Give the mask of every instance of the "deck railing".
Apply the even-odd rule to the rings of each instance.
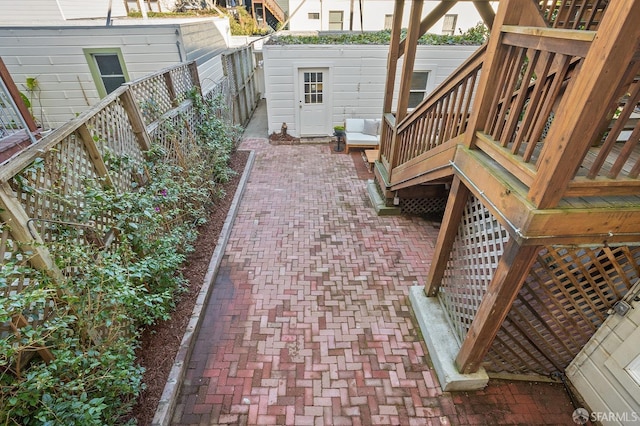
[[[542,187],[540,171],[545,163],[549,175],[548,163],[564,142],[558,137],[548,138],[555,127],[566,129],[565,118],[574,107],[570,102],[579,90],[576,81],[583,81],[591,71],[583,67],[598,33],[584,28],[598,29],[605,14],[607,2],[569,1],[560,2],[538,2],[543,13],[552,17],[550,25],[540,19],[541,26],[502,25],[492,34],[500,41],[494,42],[491,73],[482,93],[480,104],[474,104],[479,76],[485,65],[485,48],[480,49],[408,115],[390,131],[391,122],[385,118],[381,143],[381,160],[387,171],[391,186],[400,182],[394,180],[394,169],[403,170],[402,181],[405,186],[410,178],[406,172],[406,163],[414,164],[416,157],[427,158],[426,153],[469,131],[467,124],[475,113],[478,118],[471,136],[467,135],[466,142],[469,147],[482,150],[528,187]],[[630,60],[610,91],[597,108],[590,108],[593,127],[585,137],[585,145],[575,148],[579,156],[570,167],[568,181],[563,190],[562,197],[614,195],[637,195],[640,185],[640,60]],[[640,57],[640,50],[633,57]],[[591,54],[592,64],[596,55]]]
[[[574,29],[596,30],[601,20],[609,0],[570,0],[566,1],[548,0],[543,0],[538,2],[539,7],[545,19],[548,23],[549,27],[555,28]]]
[[[381,160],[387,170],[391,170],[398,165],[402,164],[420,155],[465,132],[467,122],[471,109],[473,96],[477,87],[478,79],[481,70],[486,46],[482,46],[463,63],[407,116],[401,123],[397,123],[393,114],[386,114],[381,133]],[[393,142],[394,132],[396,133],[395,143]]]
[[[571,76],[583,59],[595,34],[591,32],[504,26],[502,30],[501,55],[498,61],[501,65],[496,74],[495,78],[502,83],[498,91],[486,94],[485,101],[489,108],[486,121],[480,124],[480,129],[476,143],[478,147],[495,158],[528,186],[532,184],[536,170],[535,165],[547,140],[546,135],[553,122],[557,107],[566,91],[567,82],[571,82]]]
[[[401,164],[413,158],[422,153],[435,148],[465,132],[474,94],[477,86],[485,52],[485,46],[482,46],[449,77],[446,82],[441,85],[423,102],[413,111],[410,118],[403,120],[397,127],[396,145],[398,153],[396,164]]]

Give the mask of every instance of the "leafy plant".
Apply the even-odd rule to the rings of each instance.
[[[388,30],[372,32],[354,33],[325,34],[319,35],[277,35],[270,38],[267,44],[284,45],[306,44],[335,45],[384,45],[390,43],[391,31]],[[483,23],[478,23],[477,25],[458,35],[451,35],[425,34],[419,39],[418,43],[424,45],[479,45],[485,42],[489,36],[489,31]],[[401,38],[406,36],[406,29],[401,30]]]
[[[0,324],[10,324],[19,314],[31,319],[25,327],[0,335],[0,423],[26,425],[107,425],[124,424],[126,416],[144,385],[142,381],[143,368],[136,363],[135,352],[141,327],[169,318],[176,300],[188,285],[179,271],[197,236],[197,226],[206,220],[208,210],[223,193],[218,186],[234,174],[227,164],[239,138],[240,128],[228,124],[222,119],[224,107],[221,97],[205,100],[194,93],[192,99],[200,122],[195,133],[191,133],[185,117],[178,115],[162,123],[159,131],[162,135],[147,154],[143,164],[105,150],[104,160],[112,175],[133,176],[144,170],[145,183],[134,183],[129,191],[118,191],[101,179],[87,180],[83,189],[69,198],[77,201],[77,223],[51,222],[48,229],[54,243],[48,245],[66,279],[54,282],[44,274],[25,266],[26,253],[19,260],[5,261],[0,271],[0,294],[10,295],[0,298]],[[48,363],[34,358],[26,370],[22,365],[26,355],[33,354],[45,345],[55,357]],[[30,178],[17,177],[13,183],[25,190],[42,192],[51,191],[31,187]],[[29,278],[21,293],[12,294],[8,287],[25,275]],[[22,172],[29,176],[48,167],[41,158]],[[116,236],[110,245],[89,238],[91,232]],[[96,230],[95,219],[101,217],[101,228]]]

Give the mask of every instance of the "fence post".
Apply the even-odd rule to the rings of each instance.
[[[151,140],[146,130],[146,128],[142,114],[131,92],[131,88],[129,85],[126,90],[120,95],[120,99],[129,118],[134,134],[135,134],[141,150],[144,152],[149,150],[151,146]]]
[[[84,124],[77,129],[78,134],[83,143],[98,174],[105,179],[105,183],[110,187],[114,186],[107,167],[104,161],[104,159],[97,146],[94,139],[85,122]]]
[[[203,95],[202,90],[201,84],[199,78],[198,70],[197,69],[197,65],[195,61],[193,61],[188,64],[188,68],[191,76],[193,87],[197,88],[199,95],[201,96]]]

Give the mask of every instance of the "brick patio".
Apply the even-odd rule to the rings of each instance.
[[[572,405],[563,387],[555,384],[493,381],[484,391],[456,393],[441,392],[407,298],[410,285],[424,284],[438,231],[436,223],[413,217],[378,217],[368,203],[364,165],[356,155],[334,154],[330,145],[271,146],[266,139],[254,138],[245,140],[240,148],[256,150],[256,160],[213,290],[186,374],[174,418],[175,425],[245,424],[254,425],[366,425],[571,424]]]

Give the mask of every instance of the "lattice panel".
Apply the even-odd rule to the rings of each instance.
[[[28,255],[25,255],[16,242],[11,238],[10,231],[10,226],[3,222],[0,226],[0,259],[2,259],[2,267],[8,279],[0,286],[0,297],[7,297],[21,293],[28,288],[39,284],[35,277],[25,275],[24,271],[20,270],[16,265],[26,265]],[[48,317],[53,306],[53,302],[45,306],[45,309],[37,312],[22,312],[32,325],[36,325]],[[7,324],[0,324],[0,337],[11,330]],[[11,268],[10,273],[6,268]]]
[[[130,123],[128,115],[120,101],[118,97],[115,100],[87,121],[87,126],[94,139],[102,155],[116,189],[122,192],[129,190],[133,181],[132,172],[138,169],[144,160],[142,151]]]
[[[148,125],[156,121],[165,113],[169,111],[173,108],[172,100],[168,91],[163,74],[160,74],[144,80],[130,86],[136,100],[137,100],[146,125]]]
[[[552,246],[541,250],[500,331],[487,357],[485,367],[491,371],[504,371],[516,373],[534,373],[547,375],[555,371],[562,371],[578,353],[608,316],[608,312],[615,302],[621,299],[640,277],[640,247],[568,247]]]
[[[437,213],[444,212],[446,206],[447,198],[445,197],[436,197],[432,198],[400,199],[400,205],[402,214],[417,215],[431,213]]]
[[[65,222],[76,223],[80,214],[81,195],[84,191],[84,180],[98,177],[81,140],[74,134],[70,134],[59,143],[56,148],[48,151],[43,156],[12,179],[10,184],[27,215],[32,218],[31,225],[40,235],[43,240],[48,243],[54,242],[60,237],[58,230],[59,226],[54,222]]]
[[[505,228],[499,223],[477,198],[470,196],[464,212],[440,288],[440,300],[443,304],[459,340],[463,341],[472,322],[496,268],[505,246],[509,239],[509,235]]]
[[[194,154],[198,149],[195,140],[198,124],[193,105],[188,110],[167,119],[162,125],[157,127],[151,134],[152,141],[156,144],[162,146],[165,152],[165,161],[186,168],[189,163],[188,157]]]
[[[177,102],[180,103],[187,99],[188,92],[194,87],[194,80],[190,68],[186,67],[181,67],[179,68],[175,68],[169,71],[173,85]]]

